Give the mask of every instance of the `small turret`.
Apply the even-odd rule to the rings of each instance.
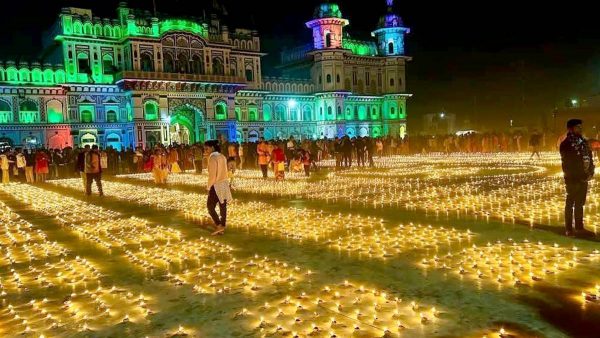
[[[343,18],[338,5],[331,3],[325,3],[316,7],[312,20],[306,23],[307,27],[313,30],[313,36],[314,48],[318,50],[325,49],[339,49],[343,48],[343,27],[348,25],[349,21]]]
[[[389,56],[399,56],[404,55],[405,51],[404,46],[404,38],[406,34],[410,33],[410,28],[404,27],[402,19],[398,14],[394,13],[393,6],[393,0],[386,0],[387,8],[387,13],[379,19],[378,28],[372,32],[372,36],[378,39],[378,51],[380,55]]]

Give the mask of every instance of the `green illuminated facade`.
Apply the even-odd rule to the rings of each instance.
[[[406,112],[405,63],[410,59],[402,54],[387,55],[379,47],[383,41],[360,41],[349,37],[342,29],[349,24],[336,4],[324,4],[317,7],[312,20],[306,24],[313,32],[313,43],[282,52],[281,78],[262,77],[260,40],[256,30],[230,29],[215,15],[197,20],[151,17],[147,11],[134,10],[122,2],[114,19],[95,18],[90,9],[64,8],[45,42],[43,63],[0,62],[0,141],[18,145],[58,148],[75,145],[98,144],[104,147],[150,146],[160,143],[194,143],[222,135],[231,140],[253,141],[259,138],[330,138],[343,135],[364,136],[404,135],[406,128]]]

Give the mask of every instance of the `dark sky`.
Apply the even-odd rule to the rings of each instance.
[[[407,83],[409,92],[415,93],[408,110],[412,122],[418,125],[422,114],[444,110],[449,113],[455,113],[460,121],[468,119],[475,124],[497,129],[506,127],[511,118],[518,125],[530,125],[539,121],[543,114],[548,115],[554,107],[571,97],[581,98],[600,91],[600,26],[597,22],[597,13],[584,1],[573,1],[554,4],[548,1],[481,1],[477,2],[397,0],[396,8],[412,31],[407,40],[407,53],[415,58],[408,66]],[[263,49],[272,55],[264,60],[266,65],[271,64],[281,46],[291,46],[309,41],[310,33],[302,24],[310,18],[317,1],[305,0],[276,2],[256,0],[250,1],[220,0],[228,10],[230,26],[253,26],[258,29],[263,39]],[[116,0],[47,0],[42,7],[38,1],[21,0],[10,3],[14,10],[5,12],[0,24],[0,59],[33,59],[39,51],[41,32],[54,22],[61,7],[72,6],[92,8],[96,16],[115,17]],[[344,17],[350,20],[349,32],[356,37],[367,37],[376,24],[379,16],[385,12],[385,0],[358,1],[354,0],[339,0]],[[187,15],[202,16],[202,7],[212,8],[213,0],[156,0],[158,11],[180,16]],[[152,0],[131,0],[129,6],[152,9]]]

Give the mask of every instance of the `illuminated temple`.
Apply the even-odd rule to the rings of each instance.
[[[118,149],[176,142],[188,144],[222,136],[230,140],[254,141],[261,137],[268,139],[294,137],[298,139],[332,138],[338,136],[403,136],[406,131],[406,113],[405,64],[411,59],[405,55],[404,38],[409,31],[392,9],[393,1],[387,0],[388,12],[382,16],[367,42],[351,38],[345,29],[349,24],[335,3],[319,5],[305,28],[312,30],[313,42],[281,52],[280,77],[263,77],[261,42],[257,31],[228,27],[217,15],[196,19],[183,19],[153,16],[147,11],[132,9],[125,3],[118,5],[116,19],[96,18],[90,9],[64,8],[53,26],[45,36],[41,62],[0,61],[0,141],[16,146],[60,148],[93,144]]]

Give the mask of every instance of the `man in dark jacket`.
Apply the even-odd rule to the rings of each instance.
[[[578,119],[573,119],[568,121],[567,126],[568,132],[566,137],[560,145],[560,151],[564,176],[566,187],[565,224],[567,236],[573,236],[573,219],[575,223],[575,234],[585,236],[593,235],[594,234],[584,229],[583,218],[583,206],[585,205],[588,188],[588,183],[592,178],[594,174],[594,166],[592,153],[587,141],[582,135],[582,121]]]

